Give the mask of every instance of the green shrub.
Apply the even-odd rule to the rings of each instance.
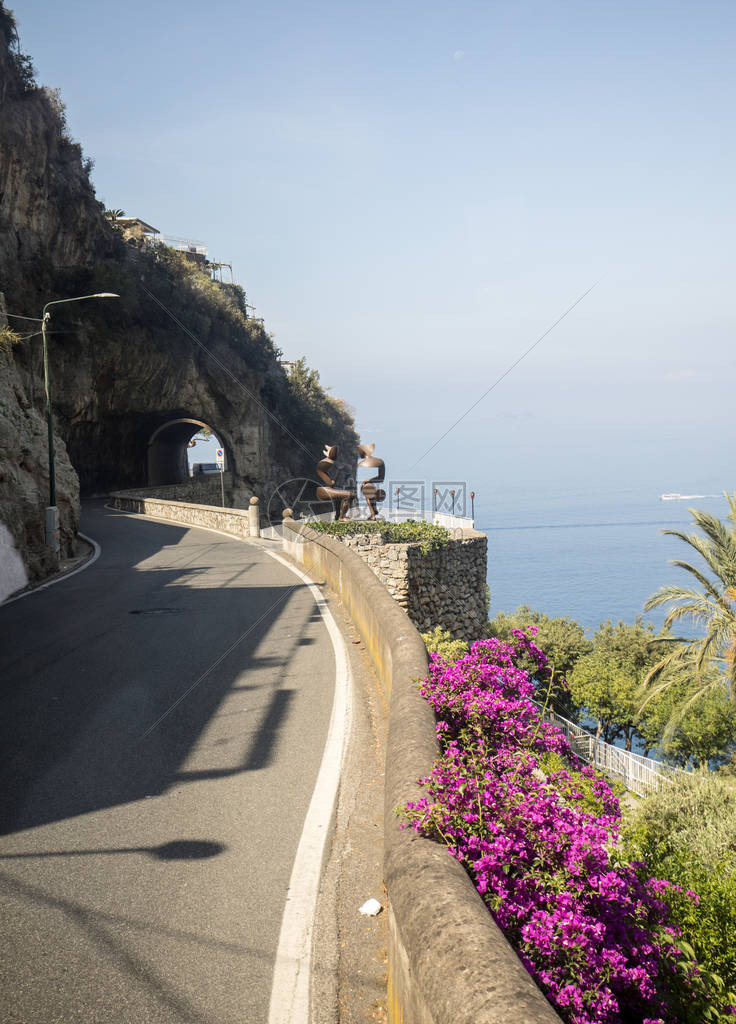
[[[606,813],[605,804],[596,788],[593,779],[572,767],[565,757],[556,752],[546,752],[537,756],[538,768],[548,776],[562,797],[586,812],[599,816]],[[618,799],[627,792],[623,785],[606,777],[601,773],[595,770],[595,777],[600,781],[604,781]]]
[[[558,680],[568,680],[574,666],[578,659],[590,653],[593,645],[587,638],[584,629],[577,621],[564,617],[552,618],[525,605],[520,607],[513,613],[498,612],[488,624],[488,635],[509,642],[513,629],[521,629],[527,632],[532,628],[536,629],[535,644],[546,654]],[[560,684],[552,695],[552,707],[560,714],[572,720],[577,720],[577,709],[566,686]],[[544,683],[545,678],[529,658],[521,666],[529,671],[535,684]]]
[[[353,521],[335,522],[316,521],[308,523],[310,528],[322,533],[339,538],[361,534],[369,535],[379,533],[383,535],[386,543],[420,543],[423,555],[442,548],[449,544],[450,534],[446,528],[435,524],[421,521],[408,520],[400,523]]]
[[[422,638],[429,654],[436,653],[449,662],[455,662],[469,651],[469,644],[462,640],[452,640],[450,632],[437,625],[432,631],[421,634]]]
[[[736,989],[736,943],[732,940],[736,932],[736,790],[729,780],[708,773],[685,776],[662,791],[648,797],[627,817],[622,833],[621,850],[627,858],[646,861],[648,873],[672,884],[661,893],[672,909],[674,921],[683,928],[683,936],[693,947],[698,960],[708,970],[720,976],[728,989]],[[686,895],[687,891],[695,892],[699,901],[696,907]]]

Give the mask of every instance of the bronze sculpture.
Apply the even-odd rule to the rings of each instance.
[[[356,492],[337,488],[335,479],[332,475],[335,470],[335,463],[339,450],[337,446],[325,445],[323,457],[317,465],[316,470],[318,476],[327,486],[318,486],[316,490],[317,499],[321,501],[331,501],[335,512],[335,521],[342,521],[346,519],[348,510],[356,497]]]
[[[385,475],[385,464],[383,460],[373,455],[375,444],[361,444],[357,447],[362,460],[358,462],[358,467],[376,468],[376,473],[362,483],[360,489],[366,501],[370,514],[370,520],[375,520],[377,515],[377,503],[384,501],[387,493],[381,488],[376,486],[384,481]]]

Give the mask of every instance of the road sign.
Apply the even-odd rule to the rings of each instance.
[[[215,455],[220,474],[221,482],[221,497],[222,507],[225,508],[224,479],[224,451],[221,447],[216,449]]]

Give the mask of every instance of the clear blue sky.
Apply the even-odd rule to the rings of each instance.
[[[73,134],[96,163],[93,175],[99,198],[172,234],[204,240],[212,257],[228,259],[287,359],[305,355],[328,386],[354,406],[363,439],[375,441],[393,476],[465,476],[480,490],[524,485],[559,488],[649,482],[654,491],[736,488],[733,469],[734,293],[736,6],[733,2],[485,2],[263,3],[129,0],[125,4],[15,0],[22,45],[35,59],[39,82],[61,88]],[[410,465],[595,281],[598,287],[418,467]]]

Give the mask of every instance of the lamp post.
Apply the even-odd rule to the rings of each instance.
[[[51,316],[49,307],[61,304],[97,298],[120,298],[116,293],[96,293],[96,294],[50,301],[43,307],[42,321],[43,356],[48,436],[49,468],[49,506],[46,510],[45,524],[46,528],[46,545],[57,554],[60,548],[58,510],[56,504],[54,448],[49,365],[47,343],[46,328]]]

